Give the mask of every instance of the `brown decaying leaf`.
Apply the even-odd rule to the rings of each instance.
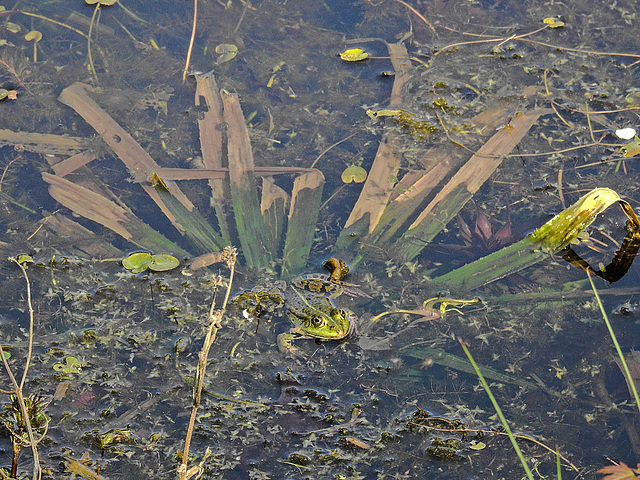
[[[72,155],[84,149],[81,138],[49,134],[16,132],[6,129],[0,129],[0,146],[9,145],[20,146],[25,150],[36,153],[56,155]]]
[[[640,463],[636,469],[632,469],[622,462],[618,463],[620,464],[606,466],[596,472],[607,475],[600,480],[633,480],[638,478],[635,474],[640,472]]]
[[[130,240],[132,237],[131,233],[120,223],[126,223],[130,220],[128,211],[105,198],[83,187],[77,185],[62,178],[43,172],[42,174],[43,180],[50,185],[49,190],[50,195],[61,204],[77,214],[101,224],[122,236],[124,238]]]
[[[72,156],[51,166],[58,177],[63,177],[73,172],[79,168],[86,165],[97,158],[94,154],[82,152]]]
[[[147,182],[147,178],[155,173],[160,167],[138,143],[87,94],[93,89],[88,85],[77,82],[63,90],[57,99],[72,108],[92,126],[112,149],[142,187],[179,231],[183,231],[182,227],[166,207],[154,188]],[[167,185],[174,196],[190,211],[194,209],[193,205],[175,183],[171,182]]]

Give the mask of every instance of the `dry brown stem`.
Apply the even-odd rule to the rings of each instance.
[[[200,403],[206,369],[207,360],[210,349],[215,340],[217,332],[222,326],[221,320],[226,310],[233,282],[237,252],[235,248],[228,246],[224,250],[222,259],[230,270],[229,279],[224,299],[220,309],[215,311],[215,290],[214,293],[209,314],[207,331],[203,345],[198,358],[198,364],[194,381],[193,394],[193,404],[186,435],[181,464],[178,468],[178,476],[179,480],[187,480],[200,471],[202,463],[208,455],[209,449],[200,464],[188,469],[189,451],[197,413]],[[216,291],[218,283],[216,282]]]

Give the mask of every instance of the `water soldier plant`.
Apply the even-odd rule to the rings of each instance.
[[[43,178],[50,186],[50,194],[63,205],[78,214],[101,224],[138,246],[153,251],[165,250],[179,255],[202,254],[219,250],[237,237],[246,265],[253,267],[265,267],[277,260],[285,277],[303,269],[311,248],[320,207],[324,177],[320,170],[291,167],[255,168],[248,134],[237,95],[218,90],[212,74],[197,75],[196,102],[205,112],[199,124],[204,169],[161,168],[91,97],[100,91],[80,83],[65,88],[59,99],[82,115],[101,135],[122,161],[137,182],[191,245],[185,250],[139,219],[123,204],[118,205],[104,195],[67,181],[64,177],[81,167],[88,166],[95,157],[79,151],[63,162],[52,165],[55,174],[43,173]],[[539,117],[552,111],[541,109],[516,115],[462,166],[441,157],[445,152],[431,152],[431,168],[410,173],[394,186],[399,163],[401,132],[391,128],[386,130],[362,191],[336,244],[335,251],[352,251],[360,247],[391,245],[400,257],[410,260],[423,250],[460,210],[515,146]],[[463,269],[437,278],[436,283],[455,288],[473,289],[515,272],[540,260],[547,254],[560,251],[585,228],[612,202],[620,199],[610,190],[596,189],[532,235]],[[178,186],[177,180],[208,180],[218,228],[209,224]],[[403,44],[388,44],[388,49],[396,72],[390,106],[403,104],[402,91],[411,74]],[[6,142],[38,145],[30,148],[51,151],[46,143],[60,145],[62,138],[13,133],[4,136]],[[296,175],[291,196],[275,184],[271,177],[283,174]],[[439,191],[435,187],[457,167],[457,171]],[[263,177],[261,199],[258,199],[257,176]],[[518,258],[515,262],[503,262],[505,258]],[[422,205],[435,193],[427,206]],[[228,126],[223,134],[222,123]]]

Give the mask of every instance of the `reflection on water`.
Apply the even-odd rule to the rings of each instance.
[[[209,251],[213,236],[241,247],[243,262],[233,282],[237,293],[285,276],[323,272],[321,261],[336,253],[353,267],[344,281],[373,298],[340,296],[340,305],[358,315],[358,332],[341,342],[296,341],[297,355],[280,354],[275,337],[290,328],[287,317],[266,310],[258,323],[235,310],[227,312],[212,348],[191,452],[196,464],[209,446],[213,454],[203,463],[206,478],[391,478],[520,478],[522,470],[456,340],[463,338],[483,370],[513,430],[560,451],[565,475],[600,478],[601,454],[633,466],[640,456],[635,427],[638,415],[583,272],[554,257],[474,291],[455,291],[430,280],[525,237],[594,187],[610,187],[638,211],[637,139],[616,138],[615,130],[638,127],[636,4],[627,0],[604,6],[586,2],[432,1],[272,1],[200,2],[189,76],[181,83],[192,26],[193,5],[188,2],[126,2],[102,7],[64,2],[22,2],[14,12],[0,11],[1,213],[2,248],[5,256],[29,253],[35,317],[34,351],[24,394],[50,395],[48,440],[38,444],[45,477],[58,478],[86,453],[81,465],[108,478],[172,478],[184,443],[196,365],[215,281],[210,274],[228,275],[226,268],[185,269],[192,257]],[[4,264],[0,326],[14,374],[21,375],[28,348],[24,280],[15,264]],[[620,281],[597,284],[624,353],[637,349],[638,262]],[[627,234],[625,214],[610,208],[571,247],[594,271],[609,263]],[[181,259],[179,269],[132,274],[116,261],[143,247]],[[555,479],[555,455],[524,437],[518,442],[541,474]],[[455,299],[483,298],[441,317],[422,305],[442,292]],[[211,103],[228,92],[239,94],[241,117]],[[243,146],[234,187],[224,182],[235,145]],[[370,175],[365,183],[343,183],[343,171],[361,167]],[[346,62],[336,54],[357,46],[370,54],[367,60]],[[22,447],[19,472],[30,470],[29,447]],[[209,91],[196,72],[211,72],[217,87]],[[250,268],[252,244],[264,268]],[[13,451],[7,430],[0,439],[4,452]],[[219,167],[208,165],[217,148],[222,154]],[[87,98],[57,98],[64,89]],[[247,163],[247,133],[255,166]],[[114,127],[96,129],[96,117]],[[0,463],[11,465],[7,452]]]

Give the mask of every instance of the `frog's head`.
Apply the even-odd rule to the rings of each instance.
[[[327,340],[338,340],[347,337],[351,332],[353,328],[353,324],[354,314],[348,310],[334,308],[326,312],[316,311],[314,315],[308,319],[301,327],[305,334],[317,338]]]

